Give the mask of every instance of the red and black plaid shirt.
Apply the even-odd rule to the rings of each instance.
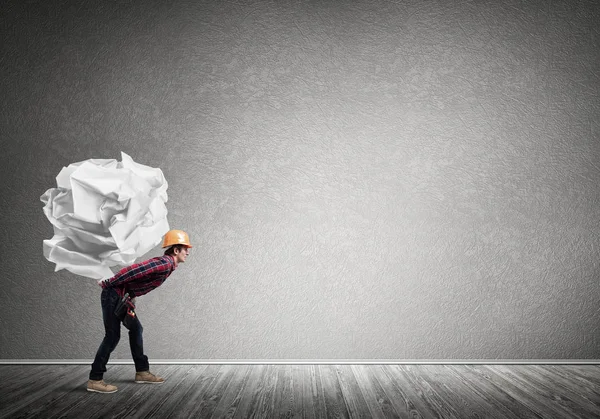
[[[152,258],[143,262],[138,263],[122,269],[111,278],[102,282],[101,285],[104,288],[115,288],[120,296],[124,295],[126,291],[137,297],[145,294],[162,285],[169,275],[175,270],[176,266],[174,260],[171,256],[165,255],[164,256]]]

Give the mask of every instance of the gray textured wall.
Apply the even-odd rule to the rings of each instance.
[[[162,287],[138,300],[139,315],[145,327],[145,346],[150,359],[599,359],[600,88],[600,8],[595,1],[361,1],[312,2],[268,1],[230,2],[40,1],[8,0],[0,5],[1,53],[1,213],[0,358],[92,359],[103,335],[99,291],[95,281],[60,271],[42,257],[42,240],[53,236],[39,199],[64,165],[91,158],[119,158],[123,150],[137,162],[162,169],[168,182],[170,227],[188,230],[195,245],[190,257]],[[130,358],[126,329],[113,358]],[[146,256],[161,254],[159,247]]]

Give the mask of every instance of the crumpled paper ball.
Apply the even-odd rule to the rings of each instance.
[[[91,159],[71,164],[63,168],[56,178],[57,188],[48,189],[40,198],[45,205],[43,211],[54,228],[54,236],[49,240],[43,240],[43,251],[45,259],[56,264],[55,272],[64,269],[78,275],[96,279],[106,279],[114,275],[110,267],[118,265],[129,265],[156,246],[169,229],[166,206],[168,185],[161,170],[137,163],[128,155],[122,152],[122,162],[112,159]]]

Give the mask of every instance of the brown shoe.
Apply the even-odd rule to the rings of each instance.
[[[137,372],[135,376],[135,382],[138,383],[143,383],[160,384],[164,382],[164,379],[153,374],[148,371],[143,371],[145,372]]]
[[[87,391],[93,392],[104,393],[113,393],[117,391],[117,387],[113,385],[107,384],[102,380],[88,380],[87,387]]]

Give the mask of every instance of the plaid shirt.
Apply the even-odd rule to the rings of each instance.
[[[164,255],[164,256],[152,258],[143,262],[138,263],[122,269],[111,278],[101,282],[102,288],[115,288],[121,297],[128,291],[132,297],[141,296],[159,287],[176,268],[174,260],[171,256]]]

